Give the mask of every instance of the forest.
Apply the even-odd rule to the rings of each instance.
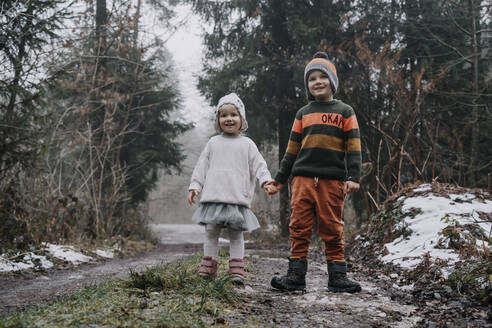
[[[315,326],[346,325],[370,327],[409,327],[418,322],[421,327],[482,327],[492,319],[492,273],[490,248],[492,228],[492,1],[486,0],[26,0],[1,0],[0,5],[0,267],[9,261],[19,261],[30,252],[43,255],[46,249],[70,244],[91,248],[101,245],[143,245],[141,263],[146,269],[141,272],[131,269],[127,282],[105,282],[98,291],[84,290],[53,309],[54,322],[75,322],[108,326],[205,326],[250,322],[252,326]],[[362,158],[360,190],[349,197],[344,210],[345,225],[358,234],[347,234],[348,263],[364,286],[360,296],[332,295],[310,284],[308,293],[289,298],[266,289],[264,280],[286,268],[281,260],[289,235],[290,200],[289,188],[283,188],[276,197],[254,206],[265,230],[250,239],[258,245],[258,253],[248,255],[249,287],[232,293],[226,277],[206,283],[195,275],[200,250],[192,246],[159,245],[152,227],[157,212],[176,216],[174,223],[190,220],[175,208],[184,206],[187,189],[181,194],[174,184],[188,185],[198,146],[210,137],[190,117],[199,116],[198,109],[186,105],[187,92],[179,82],[181,72],[166,41],[187,22],[178,12],[185,6],[200,20],[202,47],[200,72],[190,81],[204,99],[203,107],[213,108],[222,96],[235,91],[245,103],[249,128],[246,134],[265,156],[273,175],[286,150],[296,112],[308,102],[303,79],[304,68],[316,52],[323,51],[335,65],[340,84],[335,97],[354,108],[360,130]],[[47,281],[53,272],[42,268],[38,257],[32,273],[47,279],[24,296],[22,274],[1,273],[0,327],[20,327],[49,317],[43,310],[1,318],[2,312],[19,309],[15,302],[41,302],[46,288],[48,301],[54,301],[59,290],[71,291],[73,275]],[[318,242],[314,241],[309,283],[324,281],[327,271],[319,266]],[[148,268],[146,259],[171,261],[173,252],[187,254],[187,260],[164,267]],[[432,247],[413,238],[429,233],[437,236]],[[128,261],[122,270],[116,259],[111,276],[128,271]],[[160,202],[158,209],[149,210],[156,197]],[[220,266],[226,265],[226,255],[220,253]],[[148,13],[158,17],[149,26]],[[314,315],[306,315],[305,307],[312,308]],[[60,266],[69,266],[66,260],[57,260]]]
[[[421,1],[347,0],[300,1],[262,0],[207,1],[189,0],[175,1],[75,0],[6,0],[1,3],[0,72],[0,184],[1,248],[23,248],[46,240],[99,239],[119,235],[146,234],[145,202],[162,172],[179,175],[185,154],[177,138],[194,126],[177,115],[183,97],[173,81],[176,72],[162,39],[148,37],[140,28],[143,7],[157,11],[162,30],[173,31],[176,4],[189,4],[207,27],[204,31],[203,69],[197,82],[200,91],[213,106],[224,93],[237,92],[248,107],[249,136],[264,149],[278,149],[278,159],[283,156],[295,113],[306,101],[302,77],[304,65],[317,50],[327,52],[337,68],[341,83],[336,97],[351,105],[356,111],[361,131],[363,166],[361,189],[354,198],[354,207],[361,222],[381,208],[385,201],[410,183],[436,181],[474,188],[490,188],[492,167],[492,135],[491,2],[479,0]],[[278,215],[282,233],[286,235],[289,209],[288,192],[285,187],[281,192]]]

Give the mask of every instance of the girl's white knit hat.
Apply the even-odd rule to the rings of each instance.
[[[245,107],[242,101],[236,93],[230,93],[220,98],[215,111],[216,118],[215,127],[216,131],[220,133],[221,131],[217,115],[219,110],[223,104],[230,104],[235,106],[239,112],[242,118],[242,124],[240,130],[242,132],[246,131],[248,127],[248,123],[247,123],[245,111]]]

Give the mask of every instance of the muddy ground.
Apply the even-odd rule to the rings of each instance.
[[[360,282],[362,286],[362,292],[357,294],[331,293],[326,290],[327,270],[322,255],[314,252],[310,255],[306,292],[284,293],[272,289],[269,283],[272,276],[277,273],[282,274],[286,272],[288,251],[284,246],[273,249],[259,249],[249,243],[245,259],[248,271],[246,286],[238,291],[241,301],[236,311],[228,313],[211,325],[220,323],[232,326],[247,323],[254,327],[401,327],[492,327],[491,323],[482,309],[464,309],[464,303],[433,299],[423,302],[412,297],[411,292],[394,287],[389,278],[376,269],[350,262],[350,270],[349,277]],[[188,255],[201,251],[201,244],[186,244],[159,245],[155,250],[134,256],[78,266],[71,269],[53,270],[42,272],[0,276],[0,314],[42,303],[52,301],[77,289],[109,279],[125,277],[130,269],[141,270],[149,266],[173,262]]]
[[[360,282],[363,287],[362,292],[357,294],[339,293],[331,293],[327,291],[327,272],[325,262],[310,258],[309,263],[306,292],[295,292],[291,293],[279,292],[269,287],[271,277],[276,274],[285,274],[288,263],[286,250],[274,252],[266,251],[253,251],[247,258],[250,270],[247,287],[240,291],[245,300],[241,311],[225,319],[232,324],[247,321],[257,322],[260,327],[267,323],[275,327],[413,327],[422,318],[418,315],[416,306],[391,299],[390,295],[362,274],[357,272],[350,273],[349,277]]]

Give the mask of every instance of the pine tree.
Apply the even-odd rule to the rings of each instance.
[[[61,148],[69,150],[68,154],[56,164],[59,170],[65,165],[64,172],[75,173],[76,179],[75,185],[80,185],[94,213],[93,230],[97,234],[101,232],[109,234],[121,233],[122,223],[129,216],[129,212],[145,201],[148,193],[155,185],[160,169],[179,172],[181,162],[184,157],[180,146],[174,139],[191,127],[174,116],[179,106],[179,93],[175,85],[168,52],[160,50],[161,43],[142,45],[138,38],[139,11],[133,12],[130,5],[121,5],[105,19],[103,13],[104,1],[98,1],[95,18],[90,7],[83,18],[88,22],[96,18],[96,30],[82,30],[75,40],[65,42],[69,46],[64,56],[67,60],[63,67],[66,74],[60,79],[57,91],[64,98],[60,105],[70,106],[74,109],[64,114],[63,129],[69,136],[61,141]],[[74,175],[67,175],[66,180],[74,179]],[[68,181],[67,185],[74,184]],[[129,220],[139,219],[134,217]]]
[[[58,0],[5,0],[0,3],[0,222],[2,222],[0,230],[0,251],[5,247],[27,247],[30,241],[27,235],[27,225],[22,219],[27,210],[22,203],[23,196],[21,182],[28,177],[36,176],[39,168],[38,162],[44,151],[49,113],[45,107],[45,99],[46,84],[52,77],[47,76],[44,68],[46,54],[50,48],[50,42],[58,38],[64,20],[69,14],[68,9],[71,4]]]
[[[0,146],[0,180],[12,178],[11,174],[15,175],[22,170],[28,170],[35,165],[42,143],[42,137],[45,128],[41,123],[46,114],[43,108],[43,94],[47,77],[43,69],[43,63],[50,40],[57,38],[63,21],[68,15],[68,8],[64,1],[57,0],[47,1],[18,1],[5,0],[0,6],[0,81]]]

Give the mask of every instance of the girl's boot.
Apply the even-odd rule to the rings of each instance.
[[[306,286],[305,278],[307,270],[307,262],[305,259],[293,258],[289,258],[289,266],[287,274],[281,277],[276,276],[272,278],[271,282],[271,286],[277,289],[286,291],[290,291],[305,290]]]
[[[240,285],[244,285],[245,272],[244,267],[244,263],[243,259],[237,258],[231,258],[229,261],[229,270],[228,272],[234,284]]]
[[[328,287],[329,291],[334,292],[346,292],[351,293],[360,292],[361,288],[360,284],[347,278],[346,271],[347,273],[347,266],[346,262],[338,261],[328,261],[328,272],[329,276]]]
[[[204,256],[202,259],[201,264],[199,270],[199,275],[203,277],[209,277],[213,278],[216,276],[217,272],[218,264],[217,260],[216,260],[209,256]]]

